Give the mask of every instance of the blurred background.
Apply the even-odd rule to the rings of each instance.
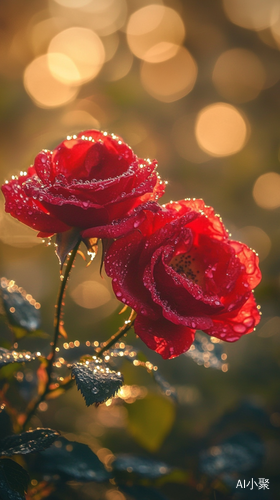
[[[179,406],[159,393],[155,383],[146,371],[127,363],[122,366],[127,388],[122,398],[97,408],[86,408],[80,394],[74,388],[59,399],[43,405],[33,424],[55,427],[72,439],[90,444],[105,463],[117,452],[129,452],[156,457],[187,472],[189,480],[175,485],[164,485],[166,499],[214,498],[213,487],[218,498],[246,498],[251,492],[234,488],[238,479],[264,477],[270,479],[270,491],[257,491],[248,498],[279,498],[280,416],[279,385],[280,346],[280,263],[279,258],[280,170],[280,0],[172,0],[168,1],[144,0],[10,0],[0,2],[0,149],[1,183],[27,168],[41,149],[52,149],[68,135],[87,129],[95,128],[119,134],[141,158],[158,158],[160,176],[169,182],[162,203],[187,197],[202,198],[220,214],[233,239],[241,240],[259,253],[263,280],[255,294],[264,314],[257,330],[234,344],[220,343],[221,357],[210,356],[216,345],[201,348],[202,355],[195,358],[198,364],[187,355],[167,362],[137,341],[137,345],[178,391]],[[42,304],[43,329],[51,334],[53,308],[59,283],[59,268],[53,245],[43,244],[34,231],[22,225],[5,213],[3,197],[0,202],[0,275],[14,280]],[[87,267],[79,256],[68,287],[64,324],[71,342],[104,341],[124,319],[117,314],[121,308],[111,292],[109,279],[99,277],[99,261]],[[231,482],[225,478],[226,471],[208,463],[224,451],[221,443],[238,434],[254,430],[263,448],[260,461],[231,471]],[[98,492],[87,486],[82,490],[86,498],[105,498],[109,500],[124,500],[131,497],[114,489]],[[149,422],[151,412],[159,416],[148,438],[134,414]],[[164,415],[168,415],[162,431],[151,446],[152,437]],[[29,370],[18,377],[19,381],[33,381]],[[21,339],[20,347],[29,348],[34,339]],[[36,344],[43,349],[48,341],[38,337]],[[127,340],[136,344],[132,333]]]

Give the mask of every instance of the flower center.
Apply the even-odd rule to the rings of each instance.
[[[174,256],[169,263],[169,266],[177,272],[178,274],[185,275],[187,279],[188,279],[201,286],[202,286],[204,281],[203,278],[204,273],[201,270],[197,260],[191,253],[186,253],[180,254]]]

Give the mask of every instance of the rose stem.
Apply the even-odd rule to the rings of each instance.
[[[52,344],[52,348],[51,352],[47,358],[47,365],[46,369],[47,379],[45,389],[41,396],[31,404],[27,411],[26,419],[24,423],[24,428],[25,428],[34,414],[41,402],[43,402],[46,396],[50,391],[50,386],[53,363],[54,361],[59,334],[59,330],[63,303],[63,299],[68,279],[76,256],[80,244],[80,240],[73,249],[67,263],[64,275],[59,290],[57,301],[55,308],[54,329],[54,338]]]
[[[100,358],[104,352],[105,352],[111,347],[124,335],[128,332],[133,325],[136,317],[136,313],[133,309],[129,318],[124,324],[124,325],[120,327],[118,331],[107,340],[102,346],[102,347],[97,353],[97,354]]]

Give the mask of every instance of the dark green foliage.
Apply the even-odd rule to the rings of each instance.
[[[38,355],[37,353],[24,352],[12,351],[8,350],[4,348],[0,348],[0,368],[6,365],[13,363],[22,363],[29,362],[35,360]]]
[[[156,479],[162,477],[170,472],[171,468],[164,463],[153,460],[146,458],[139,457],[127,454],[118,454],[116,459],[113,463],[113,467],[114,471],[119,472],[125,472],[130,475],[131,474],[145,478],[152,479]]]
[[[36,452],[44,450],[50,446],[56,440],[59,435],[57,431],[51,429],[43,428],[24,432],[19,434],[8,436],[0,440],[0,455],[12,456],[18,454],[27,454],[32,452]]]
[[[27,332],[31,332],[38,329],[40,325],[41,321],[41,317],[39,309],[36,309],[24,296],[19,290],[16,285],[12,286],[11,287],[7,286],[9,282],[3,278],[0,283],[1,294],[3,306],[6,314],[7,319],[11,326],[17,327],[27,331]]]
[[[240,474],[254,469],[260,466],[265,452],[264,446],[258,435],[248,432],[241,432],[234,435],[217,446],[211,448],[201,454],[201,470],[208,475],[215,477],[225,474],[239,473]]]
[[[91,481],[102,482],[110,479],[110,475],[105,469],[102,463],[90,448],[86,445],[81,443],[69,441],[66,438],[60,437],[50,448],[40,453],[40,457],[36,464],[36,469],[45,474],[57,476],[58,474],[63,480]]]
[[[72,374],[76,381],[78,388],[81,392],[85,400],[87,406],[94,404],[99,404],[103,403],[115,395],[122,385],[123,383],[123,376],[118,372],[110,371],[109,368],[99,363],[99,360],[90,362],[87,364],[77,363],[72,366]]]
[[[25,497],[24,494],[27,490],[28,485],[29,481],[29,476],[25,469],[18,464],[12,460],[8,459],[0,459],[0,496],[1,500],[24,500]]]
[[[3,404],[3,406],[0,410],[0,439],[1,439],[10,434],[12,434],[13,430],[11,419],[4,406]]]
[[[216,433],[218,434],[225,429],[229,428],[233,429],[237,428],[245,428],[249,429],[253,427],[260,431],[263,429],[273,429],[269,415],[264,409],[253,402],[246,400],[242,400],[237,407],[232,408],[221,416],[211,427],[209,433],[212,435]]]
[[[172,401],[158,394],[153,394],[149,393],[144,399],[136,400],[133,404],[129,404],[126,406],[128,413],[128,430],[137,442],[139,444],[147,450],[151,452],[154,452],[159,449],[168,433],[169,433],[174,422],[175,416],[175,406]]]
[[[160,492],[156,489],[155,488],[147,487],[139,485],[127,486],[128,485],[123,486],[122,484],[121,489],[124,493],[129,495],[129,498],[131,498],[135,500],[167,500],[167,497],[166,497]]]

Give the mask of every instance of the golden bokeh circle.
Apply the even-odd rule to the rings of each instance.
[[[141,80],[144,87],[148,93],[158,100],[164,102],[173,102],[187,95],[193,88],[195,84],[197,76],[197,66],[196,62],[188,50],[183,47],[178,47],[176,55],[169,59],[162,62],[153,64],[145,61],[142,63],[141,72]]]
[[[219,102],[205,107],[198,114],[195,126],[195,133],[196,139],[201,149],[210,155],[216,157],[228,156],[236,153],[241,150],[244,146],[248,137],[248,127],[244,118],[239,110],[230,104]]]

